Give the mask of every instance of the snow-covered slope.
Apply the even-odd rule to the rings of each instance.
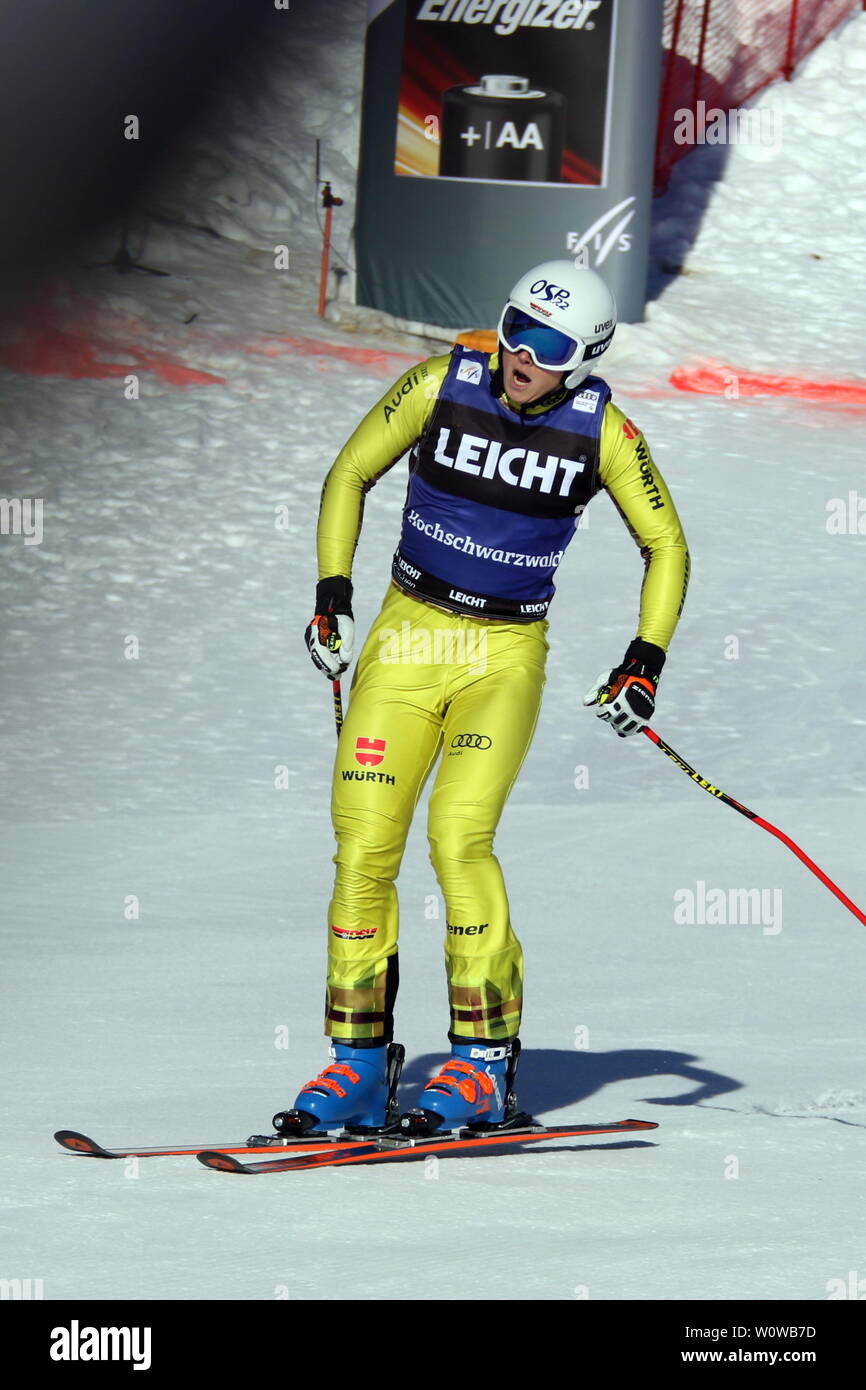
[[[364,6],[322,3],[289,54],[268,125],[252,99],[225,144],[224,171],[197,162],[183,221],[215,224],[221,240],[154,222],[144,258],[173,273],[166,281],[93,272],[59,283],[26,324],[5,328],[2,352],[2,496],[44,499],[41,544],[3,536],[4,1041],[15,1061],[3,1084],[4,1276],[44,1278],[46,1298],[331,1299],[350,1273],[355,1298],[438,1300],[476,1295],[483,1247],[485,1297],[536,1299],[821,1299],[862,1260],[864,930],[778,842],[702,793],[644,740],[616,741],[580,705],[595,673],[617,661],[634,630],[641,563],[612,506],[599,497],[560,572],[545,711],[497,841],[528,963],[522,1101],[548,1118],[646,1116],[662,1123],[654,1144],[298,1176],[245,1186],[182,1161],[105,1166],[59,1155],[49,1137],[61,1125],[92,1131],[104,1141],[219,1140],[261,1129],[324,1059],[320,1020],[331,843],[327,804],[333,732],[328,689],[302,651],[313,593],[315,512],[323,474],[345,437],[406,363],[431,349],[357,312],[323,326],[316,317],[316,237],[308,200],[310,135],[328,134],[328,172],[350,193]],[[694,554],[694,582],[660,691],[657,730],[709,778],[789,832],[863,904],[864,726],[857,692],[862,676],[862,409],[674,390],[668,374],[709,357],[735,369],[841,380],[862,376],[866,314],[854,275],[862,249],[865,17],[857,17],[812,58],[796,82],[761,98],[784,115],[783,145],[769,161],[735,151],[709,197],[700,154],[683,163],[659,212],[658,258],[685,264],[640,324],[620,332],[608,373],[617,397],[641,424],[676,498]],[[441,905],[425,852],[421,807],[400,880],[403,926],[400,1035],[407,1047],[406,1102],[446,1044]],[[375,617],[399,523],[406,471],[395,468],[369,497],[355,577],[360,626]],[[772,913],[744,922],[700,920],[707,892],[760,888]],[[694,204],[707,208],[691,250],[685,234]],[[273,268],[277,242],[291,246],[289,270]],[[837,502],[855,522],[836,535]],[[138,400],[124,392],[130,370],[141,380]]]

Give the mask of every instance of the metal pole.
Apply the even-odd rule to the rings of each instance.
[[[325,222],[321,266],[319,304],[318,312],[320,317],[324,317],[326,304],[332,218],[332,211],[335,206],[342,206],[343,200],[332,195],[330,182],[325,182],[322,191],[322,205],[325,209]]]
[[[670,49],[669,49],[665,66],[659,112],[659,118],[655,156],[654,183],[657,191],[660,185],[661,163],[664,156],[664,142],[667,134],[671,89],[680,31],[684,0],[677,0],[677,6],[674,18]],[[663,172],[667,176],[668,169],[666,164]]]
[[[786,80],[790,81],[792,77],[796,63],[794,52],[795,47],[798,16],[799,0],[792,0],[787,43],[783,70],[783,74]]]
[[[706,39],[709,21],[709,17],[712,0],[705,0],[704,8],[702,16],[698,53],[696,63],[692,105],[697,120],[697,105],[700,95],[700,85],[704,72],[704,62]]]

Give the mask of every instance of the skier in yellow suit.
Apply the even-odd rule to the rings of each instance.
[[[638,545],[645,563],[637,631],[621,663],[585,699],[622,736],[638,732],[653,714],[656,685],[685,599],[689,554],[674,504],[640,432],[610,400],[610,388],[591,370],[612,339],[617,316],[613,297],[599,275],[563,259],[534,267],[515,284],[500,318],[496,355],[461,347],[411,368],[373,408],[339,454],[324,482],[317,533],[319,579],[315,615],[305,635],[312,660],[331,680],[346,671],[353,655],[352,566],[367,491],[411,448],[408,491],[387,594],[358,660],[336,758],[332,801],[337,873],[329,910],[326,1024],[333,1061],[275,1121],[284,1132],[378,1129],[393,1119],[402,1048],[393,1042],[393,1013],[398,981],[398,905],[395,883],[413,813],[427,777],[442,754],[429,804],[429,851],[446,906],[445,957],[449,999],[451,1056],[420,1094],[411,1121],[415,1133],[507,1124],[517,1111],[514,1084],[522,1001],[522,957],[493,843],[500,816],[532,740],[542,696],[554,573],[588,503],[598,490],[606,490]]]

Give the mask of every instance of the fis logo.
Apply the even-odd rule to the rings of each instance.
[[[359,737],[356,742],[355,757],[356,761],[363,765],[375,766],[383,761],[386,747],[386,741],[381,739],[374,739]]]
[[[482,377],[482,364],[473,362],[464,362],[459,365],[457,372],[457,380],[464,381],[474,385],[480,384]]]
[[[636,214],[636,196],[632,195],[622,200],[599,217],[583,232],[573,231],[567,234],[567,248],[578,264],[588,266],[592,263],[597,267],[603,264],[613,251],[624,253],[629,252],[632,245],[633,233],[626,230]]]
[[[464,733],[456,735],[451,741],[451,746],[455,748],[473,748],[483,750],[488,750],[492,745],[492,741],[489,737],[477,734]]]

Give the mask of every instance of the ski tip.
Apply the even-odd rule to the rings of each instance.
[[[112,1155],[89,1137],[76,1131],[61,1129],[54,1133],[54,1140],[68,1151],[79,1154],[101,1157],[112,1157]]]
[[[251,1171],[247,1166],[229,1154],[218,1151],[202,1151],[196,1154],[197,1160],[204,1166],[210,1168],[228,1172],[245,1174]]]

